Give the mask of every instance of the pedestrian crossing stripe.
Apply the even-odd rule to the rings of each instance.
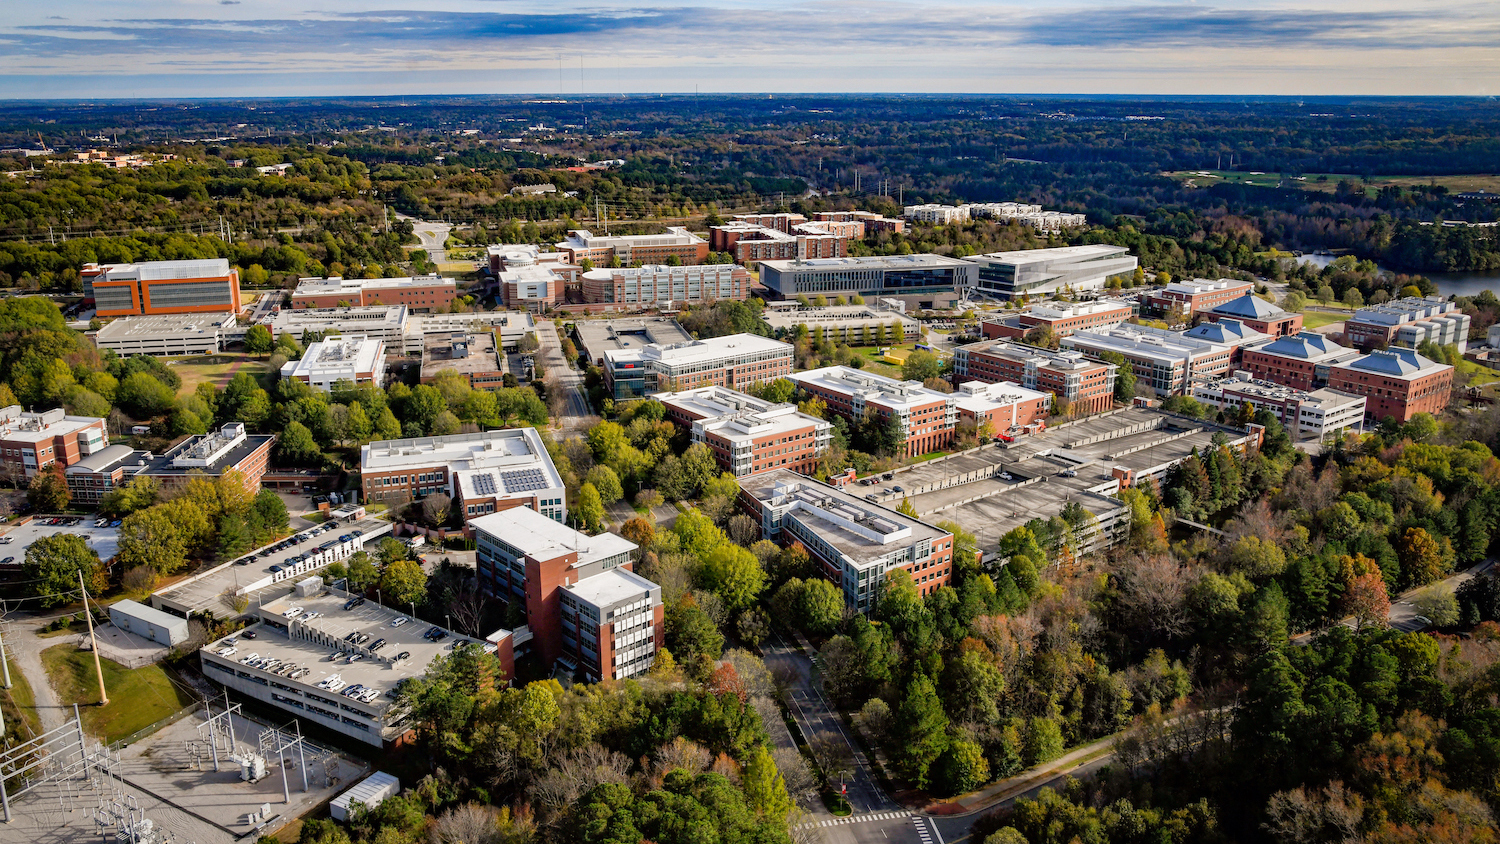
[[[823,820],[815,825],[822,827],[828,827],[858,823],[896,819],[909,816],[911,812],[903,811],[876,813],[861,815],[853,815],[846,817]]]
[[[912,818],[918,834],[923,844],[931,844],[931,837],[929,833],[929,825],[924,823],[922,819],[917,816]]]

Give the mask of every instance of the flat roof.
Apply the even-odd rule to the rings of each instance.
[[[839,327],[850,325],[885,323],[897,321],[906,325],[915,324],[917,320],[898,311],[881,309],[867,305],[834,306],[806,308],[798,307],[767,308],[761,318],[774,328],[788,328],[801,324],[813,326],[821,325]]]
[[[164,339],[179,339],[189,336],[217,336],[222,330],[235,324],[235,314],[226,312],[215,314],[190,314],[129,316],[109,322],[95,334],[96,341],[102,343]]]
[[[1164,360],[1187,361],[1202,355],[1226,352],[1229,347],[1204,340],[1198,340],[1170,332],[1152,332],[1133,330],[1126,328],[1117,328],[1106,331],[1081,331],[1060,339],[1063,345],[1070,348],[1076,347],[1093,350],[1115,351],[1130,356],[1146,356]]]
[[[903,381],[849,367],[836,365],[792,374],[788,378],[799,385],[810,385],[834,392],[849,395],[863,395],[868,400],[877,400],[883,404],[896,408],[911,408],[930,404],[936,401],[951,402],[955,396],[925,387],[918,381]]]
[[[223,258],[208,258],[107,264],[94,265],[110,276],[132,276],[144,281],[207,278],[228,276],[230,272],[229,261]],[[86,270],[93,267],[85,266]]]
[[[361,471],[366,472],[388,472],[410,467],[423,467],[444,464],[455,470],[490,468],[504,470],[539,470],[546,488],[562,487],[563,483],[535,428],[525,427],[446,436],[377,441],[363,446],[361,450]]]
[[[118,444],[114,444],[79,460],[68,466],[65,471],[66,474],[74,474],[75,469],[80,473],[97,472],[113,466],[137,453],[137,451],[129,446]],[[144,455],[144,451],[139,454]]]
[[[236,466],[263,447],[268,448],[275,440],[275,435],[246,435],[244,441],[236,445],[214,461],[210,466],[173,466],[173,459],[191,443],[213,435],[212,433],[189,438],[161,455],[153,456],[137,474],[158,476],[169,475],[185,475],[196,470],[211,476],[220,474],[226,469]]]
[[[389,306],[372,305],[343,308],[284,308],[272,318],[273,333],[279,333],[282,329],[298,328],[353,330],[365,325],[372,329],[400,329],[407,323],[409,309],[404,305]]]
[[[496,372],[501,370],[493,334],[488,332],[464,333],[461,338],[443,337],[438,334],[428,335],[424,344],[420,374],[424,377],[446,370],[452,370],[467,375],[479,373]],[[457,344],[464,346],[462,355],[454,351]]]
[[[572,552],[578,553],[578,561],[572,565],[575,570],[604,559],[635,550],[638,545],[616,534],[606,532],[595,536],[589,536],[526,507],[514,507],[469,520],[471,527],[502,539],[527,555],[540,559],[551,559]]]
[[[36,413],[23,411],[19,405],[11,405],[0,410],[0,440],[36,443],[56,437],[72,434],[101,422],[102,418],[67,415],[61,408]]]
[[[678,407],[700,419],[694,423],[733,442],[745,441],[780,433],[787,433],[808,428],[832,428],[831,423],[798,411],[795,405],[787,403],[776,404],[720,386],[714,385],[675,393],[659,393],[654,397],[663,404]]]
[[[299,377],[314,378],[323,374],[351,371],[355,373],[372,372],[384,356],[384,340],[358,335],[344,335],[317,341],[308,346],[300,359],[288,362],[281,370],[281,377]]]
[[[960,386],[960,390],[952,395],[956,407],[976,414],[984,413],[1023,402],[1039,400],[1050,400],[1050,394],[1029,389],[1013,382],[986,383],[982,382],[966,382]]]
[[[1073,246],[993,252],[975,256],[969,260],[986,259],[1000,263],[1015,264],[1039,263],[1056,260],[1102,257],[1124,254],[1129,251],[1127,247],[1102,244],[1088,244]]]
[[[998,338],[985,340],[959,347],[956,351],[961,352],[986,354],[1018,361],[1033,359],[1041,361],[1038,368],[1060,370],[1081,370],[1114,365],[1088,359],[1081,351],[1065,349],[1059,350],[1052,350],[1021,343],[1008,339]]]
[[[365,289],[381,289],[403,287],[456,286],[455,280],[436,275],[428,276],[399,277],[372,279],[354,279],[338,277],[318,278],[302,278],[294,291],[292,296],[313,295],[328,295]]]
[[[643,357],[660,361],[671,366],[682,366],[698,363],[708,363],[750,355],[768,353],[792,356],[793,348],[791,344],[754,334],[741,333],[668,345],[654,344],[644,347],[641,351]]]
[[[564,587],[570,593],[582,601],[596,608],[605,608],[645,592],[659,589],[658,585],[642,577],[622,568],[616,567],[583,579]]]
[[[858,270],[911,269],[917,267],[939,267],[956,268],[970,266],[964,260],[929,253],[919,253],[909,255],[800,259],[782,259],[759,261],[761,268],[769,267],[780,272],[835,270]],[[899,291],[891,291],[892,294],[899,295]]]
[[[708,242],[683,227],[669,227],[665,234],[611,236],[607,235],[596,235],[585,229],[569,231],[567,240],[554,244],[558,249],[575,248],[609,248],[622,245],[632,247],[689,246],[704,244]]]
[[[601,358],[606,351],[616,349],[639,349],[646,343],[672,344],[691,341],[693,337],[674,320],[666,317],[648,317],[642,318],[596,320],[578,320],[573,324],[583,346],[592,354]]]

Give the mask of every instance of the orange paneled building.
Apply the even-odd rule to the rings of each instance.
[[[100,318],[163,314],[239,312],[241,304],[238,274],[225,259],[195,259],[191,260],[146,262],[127,264],[87,264],[80,271],[87,300],[92,300]]]

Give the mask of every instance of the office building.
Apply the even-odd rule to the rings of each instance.
[[[713,251],[729,253],[737,263],[750,266],[764,260],[838,258],[847,256],[851,238],[863,236],[863,225],[859,223],[815,223],[772,220],[767,225],[752,221],[743,217],[710,228],[710,243]],[[784,215],[789,218],[801,215]]]
[[[805,260],[762,261],[760,265],[760,281],[776,299],[795,299],[800,295],[829,297],[860,295],[864,297],[959,295],[972,286],[976,267],[967,261],[930,254]]]
[[[1051,395],[1026,388],[1011,382],[989,383],[973,381],[960,384],[953,398],[960,422],[971,420],[979,431],[987,429],[991,436],[1012,438],[1041,430],[1051,406]]]
[[[1211,323],[1226,318],[1235,320],[1260,333],[1274,337],[1290,336],[1299,333],[1303,326],[1303,316],[1298,313],[1289,313],[1278,306],[1252,294],[1248,293],[1203,312],[1204,318]]]
[[[1234,365],[1238,366],[1246,349],[1256,348],[1269,344],[1274,338],[1248,327],[1238,320],[1226,317],[1222,317],[1214,322],[1204,322],[1180,333],[1182,338],[1228,347],[1232,350],[1231,360]]]
[[[1011,382],[1032,390],[1049,393],[1063,399],[1074,414],[1100,413],[1113,407],[1116,364],[1091,360],[1079,351],[1054,351],[1004,340],[986,340],[955,349],[955,380],[960,383],[975,381],[990,383]]]
[[[704,303],[725,299],[744,301],[748,296],[751,274],[743,267],[732,264],[682,266],[650,265],[626,268],[590,270],[582,275],[582,296],[585,303],[618,305],[630,310]]]
[[[104,495],[116,488],[127,484],[137,471],[146,461],[147,452],[134,450],[128,446],[115,444],[108,446],[78,460],[66,468],[64,472],[73,505],[83,507],[96,507]]]
[[[1266,410],[1272,413],[1294,439],[1322,440],[1345,430],[1362,432],[1366,408],[1366,397],[1343,393],[1325,388],[1312,391],[1304,391],[1266,381],[1252,380],[1247,373],[1239,372],[1236,376],[1195,384],[1191,394],[1200,404],[1234,415],[1247,405],[1253,411]]]
[[[544,251],[536,245],[528,244],[501,244],[488,246],[486,252],[488,266],[491,274],[497,276],[505,271],[534,266],[553,270],[563,278],[571,280],[582,270],[578,265],[569,263],[567,254],[559,251]]]
[[[18,404],[0,409],[0,464],[6,477],[22,486],[39,472],[57,464],[64,469],[91,455],[101,452],[109,446],[109,438],[104,418],[73,416],[60,408],[39,412],[23,411]]]
[[[537,265],[507,268],[497,274],[498,298],[502,305],[508,308],[523,307],[535,312],[544,312],[565,302],[567,282],[554,268]]]
[[[1454,345],[1461,354],[1466,350],[1472,320],[1453,303],[1436,297],[1410,297],[1360,309],[1344,323],[1344,334],[1349,343],[1363,351],[1389,346],[1397,346],[1414,349],[1429,341],[1441,346]]]
[[[524,610],[533,645],[548,669],[576,672],[589,682],[635,676],[649,669],[664,640],[663,610],[660,587],[632,572],[635,544],[611,532],[590,537],[522,506],[476,518],[471,522],[476,538],[476,571],[482,589]]]
[[[386,373],[385,346],[383,341],[359,335],[334,337],[315,342],[308,346],[300,359],[285,362],[280,371],[281,378],[298,380],[308,384],[318,391],[327,392],[339,381],[350,382],[357,386],[383,387]]]
[[[885,425],[894,419],[899,426],[900,438],[897,454],[904,457],[916,456],[951,446],[958,417],[953,395],[928,388],[915,381],[903,381],[843,366],[832,366],[789,375],[799,389],[824,401],[829,411],[843,417],[852,424],[862,423],[866,413],[870,412]]]
[[[603,370],[606,388],[616,400],[636,398],[662,391],[679,391],[713,385],[741,390],[791,375],[794,362],[794,350],[790,344],[751,334],[736,334],[667,345],[649,344],[645,346],[606,351]]]
[[[556,249],[565,255],[568,263],[578,265],[587,259],[596,267],[609,267],[616,259],[622,267],[671,263],[673,258],[683,265],[700,265],[708,258],[709,242],[682,227],[669,227],[666,234],[608,236],[594,234],[587,230],[571,230],[564,241],[555,244]]]
[[[1045,302],[1030,306],[1020,313],[1012,316],[983,318],[980,329],[986,339],[1022,339],[1027,332],[1037,328],[1048,328],[1056,337],[1063,337],[1079,331],[1099,331],[1115,327],[1131,319],[1133,315],[1130,303],[1115,299],[1102,299],[1084,303]]]
[[[593,365],[604,366],[606,352],[637,349],[653,344],[665,346],[691,342],[693,337],[671,317],[627,317],[602,320],[579,320],[574,323],[574,334],[580,351]]]
[[[1250,373],[1253,378],[1273,382],[1301,390],[1313,390],[1328,385],[1330,368],[1336,364],[1352,360],[1359,356],[1357,351],[1338,345],[1326,336],[1315,332],[1304,331],[1293,336],[1280,338],[1267,344],[1243,349],[1238,367]]]
[[[1081,351],[1092,358],[1101,359],[1101,353],[1112,352],[1122,355],[1132,366],[1138,388],[1148,387],[1158,396],[1184,395],[1196,380],[1221,377],[1230,373],[1233,348],[1186,337],[1180,333],[1140,326],[1124,326],[1103,332],[1078,332],[1062,339],[1062,347]]]
[[[1132,275],[1139,263],[1126,247],[1097,244],[991,253],[963,259],[976,267],[973,293],[1005,300],[1026,296],[1035,296],[1103,289],[1109,280]]]
[[[266,473],[271,449],[275,439],[274,435],[255,435],[247,433],[242,423],[227,423],[218,431],[190,437],[158,456],[147,454],[145,464],[136,471],[136,475],[154,478],[165,492],[184,486],[192,477],[205,476],[212,480],[233,469],[242,477],[247,491],[253,494],[259,489],[261,479]]]
[[[524,337],[529,334],[535,334],[536,322],[531,312],[497,311],[492,312],[414,314],[411,319],[421,337],[437,335],[448,335],[460,331],[492,333],[501,349],[507,351],[515,351]]]
[[[339,308],[281,309],[265,320],[268,329],[278,338],[285,334],[301,342],[308,332],[315,332],[320,335],[356,335],[384,342],[386,349],[393,353],[409,353],[413,347],[420,351],[422,339],[418,324],[404,305],[389,306],[366,306]]]
[[[296,308],[331,308],[382,305],[404,305],[413,313],[449,311],[456,296],[456,283],[452,280],[436,275],[412,277],[372,279],[348,279],[339,277],[302,279],[291,295],[291,307]]]
[[[722,469],[739,477],[785,467],[804,474],[815,472],[818,459],[831,444],[833,426],[827,421],[799,412],[794,404],[777,404],[715,385],[676,393],[659,393],[655,398],[665,406],[667,418],[691,433],[692,440],[708,445]]]
[[[899,234],[906,230],[906,223],[904,219],[887,217],[873,212],[863,211],[821,211],[813,213],[813,220],[817,222],[859,222],[863,227],[862,238],[865,234],[885,231]]]
[[[423,352],[420,374],[420,383],[431,383],[442,371],[456,371],[473,389],[494,390],[504,387],[505,366],[495,345],[495,335],[485,332],[474,333],[463,331],[457,331],[450,334],[435,334],[427,337]]]
[[[92,300],[99,318],[145,315],[194,313],[214,314],[226,312],[237,313],[241,307],[238,272],[230,267],[227,259],[193,259],[119,264],[86,264],[80,272],[86,301]]]
[[[1253,283],[1229,279],[1221,279],[1214,281],[1200,279],[1186,282],[1171,282],[1162,289],[1148,293],[1145,298],[1145,305],[1162,314],[1178,312],[1185,318],[1197,313],[1208,311],[1253,292]]]
[[[559,522],[566,513],[565,487],[536,429],[526,427],[474,433],[371,442],[361,448],[361,482],[365,500],[395,506],[436,493],[447,494],[465,518],[520,506],[530,507]]]
[[[103,326],[93,336],[97,348],[112,350],[122,357],[137,355],[174,356],[213,354],[222,350],[231,337],[241,336],[233,312],[194,314],[138,316],[116,319]]]
[[[1328,386],[1336,391],[1365,397],[1367,401],[1366,415],[1377,422],[1392,418],[1404,424],[1418,413],[1439,414],[1448,404],[1452,395],[1454,370],[1452,366],[1435,362],[1412,350],[1398,347],[1385,350],[1376,350],[1348,361],[1332,365],[1329,369]]]
[[[874,610],[884,584],[895,569],[907,570],[923,597],[950,583],[954,551],[952,534],[928,523],[787,470],[781,469],[740,480],[740,504],[759,524],[763,537],[787,545],[799,542],[815,560],[824,576],[842,590],[847,608],[866,614]]]
[[[762,319],[780,336],[787,336],[795,332],[797,326],[805,326],[811,336],[817,337],[820,329],[823,336],[835,344],[844,343],[853,346],[897,345],[920,338],[921,323],[898,310],[891,309],[883,303],[875,305],[832,305],[824,307],[803,307],[794,302],[771,303],[763,312]]]

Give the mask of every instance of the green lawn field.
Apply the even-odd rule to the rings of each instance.
[[[85,729],[106,743],[111,743],[146,727],[192,704],[195,700],[168,670],[157,664],[131,670],[105,659],[100,660],[110,701],[106,707],[98,707],[99,698],[92,654],[78,650],[74,643],[55,645],[42,652],[42,661],[62,702],[79,704]]]

